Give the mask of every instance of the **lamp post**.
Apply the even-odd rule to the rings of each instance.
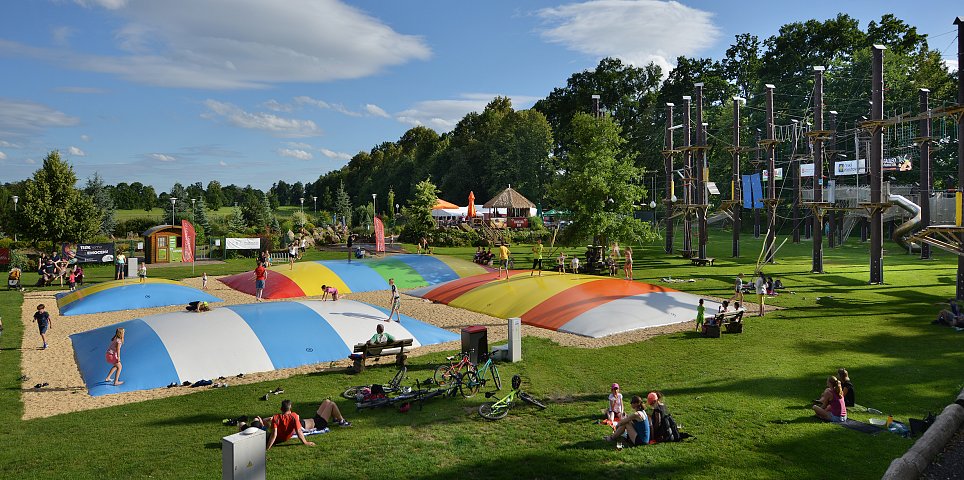
[[[17,211],[17,207],[19,199],[19,197],[15,195],[12,198],[14,204],[15,214],[14,220],[16,221]],[[14,223],[14,240],[16,243],[17,239],[17,235],[15,221]]]
[[[374,218],[377,214],[376,202],[376,198],[377,194],[376,193],[372,193],[373,203],[373,221],[374,219]]]
[[[172,226],[176,225],[175,224],[175,206],[177,199],[176,197],[170,197],[170,201],[172,206]]]
[[[191,197],[192,209],[191,215],[192,219],[193,224],[196,220],[195,221],[196,201],[198,199],[192,198]]]
[[[314,205],[313,210],[316,214],[317,212],[317,196],[312,196],[313,201]]]
[[[304,199],[305,201],[304,197],[301,197],[299,198],[300,202],[300,210],[303,215],[303,209]]]

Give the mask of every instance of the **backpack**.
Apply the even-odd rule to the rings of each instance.
[[[660,424],[656,426],[656,435],[655,437],[658,442],[677,442],[681,440],[681,436],[677,424],[672,416],[667,410],[665,405],[658,406],[660,414]]]

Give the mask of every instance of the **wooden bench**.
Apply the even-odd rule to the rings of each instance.
[[[725,329],[727,333],[742,333],[743,329],[743,324],[742,320],[745,310],[730,311],[718,314],[713,317],[714,325],[704,324],[701,336],[709,338],[720,338],[722,329]]]
[[[690,259],[693,265],[704,266],[713,266],[716,259],[712,257],[702,258],[698,258],[694,257]]]
[[[377,344],[363,343],[355,344],[353,352],[361,355],[353,355],[354,363],[353,368],[356,374],[364,371],[366,358],[376,358],[394,355],[396,358],[396,363],[399,367],[404,366],[407,356],[405,353],[405,347],[411,347],[413,343],[413,339],[401,339],[390,342]]]

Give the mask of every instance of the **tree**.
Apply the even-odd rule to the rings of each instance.
[[[193,223],[197,226],[201,226],[206,231],[210,231],[211,224],[207,214],[207,210],[205,198],[203,196],[198,199],[194,207],[192,219],[194,219]]]
[[[648,225],[633,218],[634,204],[645,197],[645,188],[639,185],[641,170],[634,166],[631,155],[623,153],[624,142],[619,126],[609,117],[597,118],[585,113],[577,113],[572,120],[571,142],[568,154],[560,163],[562,173],[557,179],[552,190],[557,208],[570,211],[573,222],[565,231],[571,241],[602,237],[634,242],[651,239],[654,235]]]
[[[435,204],[438,198],[438,193],[436,187],[430,180],[426,179],[416,184],[412,196],[403,210],[407,223],[403,229],[402,236],[409,241],[415,241],[426,235],[435,229],[435,223],[432,217],[432,208]]]
[[[394,219],[395,213],[395,206],[394,208],[395,200],[395,193],[393,188],[389,188],[387,196],[387,200],[388,206],[386,212],[387,213],[386,218],[390,219]]]
[[[334,209],[335,213],[340,216],[346,225],[350,226],[351,222],[352,205],[349,197],[344,187],[344,182],[341,182],[337,191],[336,190]]]
[[[207,207],[215,211],[216,211],[225,206],[225,202],[224,195],[222,191],[221,185],[217,180],[213,180],[208,183],[205,196]]]
[[[72,167],[60,158],[59,151],[51,151],[45,158],[43,165],[26,183],[18,212],[19,222],[23,227],[23,236],[36,242],[44,240],[56,242],[65,241],[78,242],[84,240],[97,233],[101,227],[98,214],[91,199],[81,194],[75,187],[77,179]]]
[[[99,174],[95,173],[93,177],[88,177],[84,192],[92,201],[95,207],[99,212],[99,233],[110,236],[116,227],[115,208],[113,199]]]
[[[230,233],[240,233],[245,230],[247,225],[244,217],[240,208],[232,208],[231,212],[228,216],[228,224],[227,226]]]

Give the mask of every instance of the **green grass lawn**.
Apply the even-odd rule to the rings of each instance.
[[[869,286],[867,244],[853,243],[825,252],[825,274],[810,275],[810,243],[787,244],[767,272],[783,280],[790,291],[771,301],[788,309],[748,320],[744,334],[705,340],[688,331],[629,345],[599,349],[565,348],[543,339],[525,338],[523,363],[500,365],[504,380],[519,372],[527,378],[529,391],[551,402],[546,412],[523,405],[498,422],[483,421],[474,410],[485,399],[438,399],[404,414],[391,410],[357,412],[337,394],[347,385],[387,381],[394,372],[388,367],[374,367],[359,376],[325,372],[274,382],[203,391],[196,394],[21,422],[19,391],[20,294],[0,291],[0,310],[6,329],[0,340],[0,470],[6,478],[213,478],[220,474],[220,437],[233,432],[220,424],[222,418],[275,412],[282,397],[294,400],[296,412],[309,415],[320,401],[331,396],[355,425],[313,438],[317,447],[284,446],[268,451],[268,468],[271,478],[654,478],[879,478],[890,462],[909,448],[911,441],[886,432],[873,437],[812,419],[809,402],[820,394],[826,378],[842,365],[850,370],[859,402],[904,420],[940,411],[963,387],[964,333],[930,325],[942,300],[954,295],[955,257],[942,253],[929,262],[896,252],[885,258],[885,285]],[[608,431],[595,423],[611,382],[620,382],[627,397],[660,388],[674,417],[696,439],[617,452],[600,438]],[[667,276],[700,280],[670,286],[699,294],[729,297],[733,276],[740,271],[751,273],[761,242],[747,237],[740,260],[729,259],[729,236],[714,231],[708,254],[717,257],[716,267],[697,268],[680,258],[664,255],[657,244],[635,248],[636,277],[648,282]],[[427,378],[444,353],[412,359],[409,378]],[[210,275],[250,268],[250,261],[233,260],[222,266],[206,268]],[[154,270],[151,275],[178,278],[190,275],[190,266]],[[262,403],[257,397],[280,385],[287,392]],[[473,249],[439,249],[435,252],[470,256]],[[514,245],[517,263],[527,260],[527,247]],[[852,413],[851,417],[866,421],[868,414]]]

